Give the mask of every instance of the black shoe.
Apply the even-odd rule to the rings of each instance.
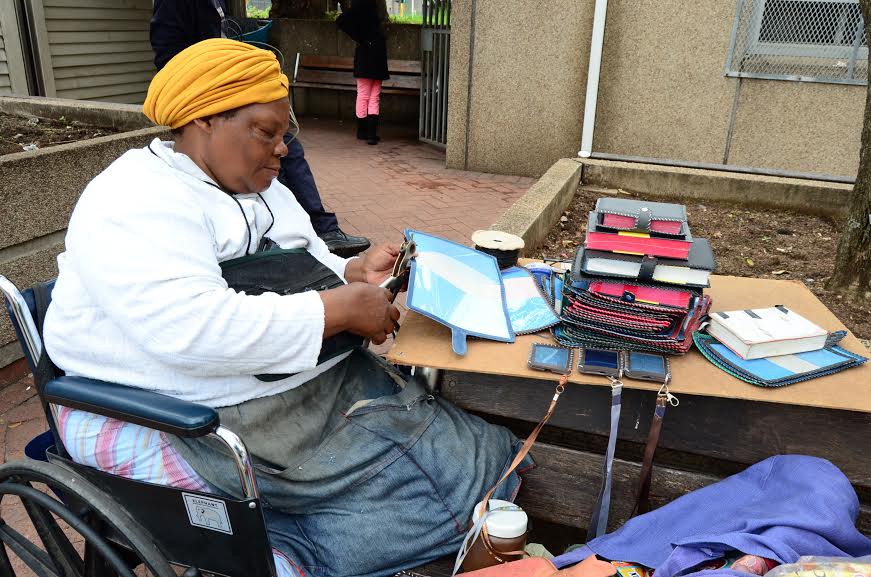
[[[367,144],[371,145],[375,145],[379,142],[380,138],[378,135],[379,115],[370,115],[367,117],[368,121],[368,135]]]
[[[356,138],[362,140],[368,140],[368,118],[357,118],[357,134]]]
[[[369,248],[371,243],[366,237],[348,235],[339,229],[335,230],[319,235],[322,240],[326,243],[329,250],[336,255],[343,257],[348,257],[353,256]]]

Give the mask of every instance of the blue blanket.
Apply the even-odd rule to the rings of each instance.
[[[784,455],[769,458],[717,483],[692,492],[652,512],[633,518],[618,530],[590,541],[586,546],[556,558],[554,562],[560,568],[573,564],[594,553],[606,559],[635,562],[656,569],[656,577],[670,577],[686,574],[703,562],[719,558],[732,550],[773,559],[781,563],[793,563],[802,555],[858,557],[871,554],[871,541],[854,527],[860,506],[855,492],[844,474],[827,460],[806,456]],[[698,571],[694,575],[743,575],[730,570]]]

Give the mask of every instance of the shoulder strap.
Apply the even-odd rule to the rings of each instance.
[[[505,563],[508,557],[524,555],[523,551],[500,552],[496,551],[489,538],[486,526],[486,519],[490,511],[490,499],[498,487],[522,462],[535,442],[539,434],[554,412],[560,395],[564,392],[568,379],[568,375],[562,375],[560,379],[545,415],[527,438],[511,463],[500,478],[487,492],[479,504],[480,508],[478,521],[468,532],[461,546],[456,559],[452,577],[457,574],[473,542],[480,536],[487,551],[500,563]]]
[[[606,533],[609,515],[612,486],[612,474],[622,401],[622,391],[623,385],[620,379],[612,379],[612,385],[610,409],[610,429],[608,442],[603,462],[603,476],[600,490],[587,533],[587,542]]]
[[[668,383],[670,377],[670,370],[666,377],[665,382],[657,395],[654,411],[644,452],[636,503],[632,515],[648,513],[651,509],[650,496],[650,489],[652,478],[654,457],[658,445],[663,422],[668,404],[676,407],[679,403],[677,398],[668,391]]]

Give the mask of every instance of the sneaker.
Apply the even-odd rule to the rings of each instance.
[[[326,243],[330,251],[335,254],[342,257],[351,257],[369,248],[371,243],[367,238],[360,236],[354,236],[346,234],[340,229],[335,230],[319,235],[322,240]]]

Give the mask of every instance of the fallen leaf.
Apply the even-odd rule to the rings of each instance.
[[[17,422],[11,423],[7,426],[11,429],[17,428],[19,426],[23,423],[23,421],[19,421]]]
[[[560,222],[564,223],[568,222],[569,219],[565,216],[561,216],[560,218]]]
[[[789,251],[789,249],[785,249],[781,247],[776,247],[775,250],[782,253],[788,253]]]
[[[760,239],[763,241],[769,241],[770,239],[770,237],[766,236],[764,236]]]
[[[752,259],[748,258],[744,260],[745,261],[747,265],[752,267],[754,266],[754,262]]]
[[[563,240],[562,242],[562,246],[565,247],[570,247],[574,245],[574,241],[570,240]]]
[[[723,236],[721,232],[715,232],[713,236],[717,238],[722,238],[722,236]]]
[[[786,270],[775,270],[777,271],[772,271],[772,273],[770,274],[777,275],[781,275],[786,274],[789,272]]]

